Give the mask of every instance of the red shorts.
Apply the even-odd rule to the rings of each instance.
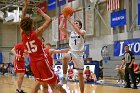
[[[14,69],[16,73],[25,73],[25,66],[24,62],[14,62]]]
[[[45,82],[49,84],[59,83],[58,82],[58,80],[56,79],[58,79],[56,75],[50,66],[47,61],[43,60],[39,61],[37,61],[31,62],[30,67],[31,65],[31,69],[34,75],[34,76],[36,79],[37,80],[41,82]]]

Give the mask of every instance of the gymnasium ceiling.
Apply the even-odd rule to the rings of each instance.
[[[13,5],[17,5],[20,6],[20,9],[22,9],[24,0],[0,0],[0,10],[4,11],[4,10],[8,10],[11,11],[14,10],[14,6]],[[41,2],[43,2],[44,0],[29,0],[30,1],[29,7],[28,7],[28,10],[31,10],[31,8],[32,8],[39,5]],[[46,0],[45,1],[46,1]]]

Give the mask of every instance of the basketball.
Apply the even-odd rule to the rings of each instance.
[[[66,16],[72,16],[74,12],[74,9],[70,6],[65,6],[62,11],[63,15]]]

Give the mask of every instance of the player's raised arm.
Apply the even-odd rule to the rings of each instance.
[[[64,27],[64,23],[66,19],[65,18],[63,14],[62,19],[61,23],[60,21],[59,30],[61,30],[66,36],[68,33],[68,32],[66,28]]]
[[[75,21],[74,23],[70,18],[70,16],[67,16],[67,19],[70,24],[75,32],[77,32],[78,35],[84,35],[85,33],[85,31],[84,30],[80,30],[82,27],[81,28],[79,22]]]
[[[27,8],[29,4],[29,0],[24,0],[24,6],[22,10],[22,13],[21,20],[26,17],[27,9]],[[22,29],[20,27],[20,31],[22,34]]]
[[[38,7],[37,11],[35,10],[36,13],[42,15],[40,16],[44,17],[45,21],[43,25],[42,25],[36,30],[37,34],[37,36],[42,36],[42,33],[48,28],[52,21],[52,19],[40,9]]]
[[[22,14],[21,18],[22,20],[25,16],[26,18],[27,8],[29,4],[29,0],[24,0],[24,6],[22,10]]]

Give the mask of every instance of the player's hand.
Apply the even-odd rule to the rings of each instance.
[[[37,15],[45,13],[39,8],[33,8],[32,11],[37,14]]]
[[[41,14],[44,13],[39,7],[37,10],[37,13]]]
[[[37,9],[36,7],[32,9],[33,12],[38,15],[40,14],[38,11],[38,7]]]
[[[37,12],[36,8],[32,8],[32,10],[36,15],[37,13]]]
[[[18,58],[21,58],[21,55],[16,54],[17,59]]]
[[[71,17],[69,14],[67,17],[66,15],[66,18],[69,22]]]

